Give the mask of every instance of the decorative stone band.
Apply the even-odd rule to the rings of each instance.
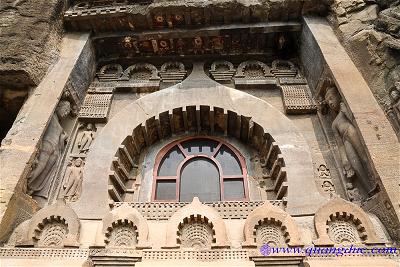
[[[36,248],[0,248],[0,258],[33,258],[37,259],[44,258],[87,258],[89,255],[89,249],[70,249]]]
[[[127,204],[131,207],[138,210],[141,214],[144,217],[148,220],[167,220],[179,209],[189,204],[188,202],[159,202],[155,203],[147,202],[149,203],[127,202],[115,202],[113,207],[117,208],[123,205],[123,204]],[[203,203],[205,205],[215,208],[223,219],[246,219],[247,217],[254,209],[263,205],[265,201],[252,201],[248,202],[230,201],[225,202],[213,202]],[[270,200],[271,204],[284,210],[285,206],[285,202],[281,200]]]
[[[191,260],[206,261],[229,260],[249,260],[249,255],[248,251],[244,250],[207,250],[197,251],[189,250],[191,251],[177,250],[161,250],[157,251],[143,251],[143,260],[172,260],[170,259],[179,260]]]

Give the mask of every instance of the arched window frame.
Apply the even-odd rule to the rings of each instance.
[[[193,159],[202,157],[210,160],[217,166],[220,176],[220,191],[221,201],[248,201],[249,197],[248,191],[247,172],[246,162],[244,156],[235,147],[221,139],[212,137],[197,136],[199,137],[189,137],[177,140],[167,145],[160,150],[156,157],[153,172],[152,201],[159,202],[164,202],[168,201],[175,202],[179,202],[180,196],[180,184],[182,167],[189,161]],[[215,159],[216,156],[223,145],[229,148],[235,155],[238,160],[242,171],[242,175],[224,175],[221,164]],[[158,176],[158,171],[163,158],[169,151],[175,147],[176,145],[185,158],[178,166],[176,176]],[[188,155],[182,145],[183,142],[194,140],[202,140],[216,141],[218,144],[212,156],[204,154],[200,154]],[[239,199],[225,200],[224,193],[224,180],[228,179],[243,179],[244,194],[244,198]],[[175,199],[165,200],[157,200],[156,198],[157,182],[161,180],[175,180]]]

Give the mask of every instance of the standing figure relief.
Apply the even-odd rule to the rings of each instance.
[[[400,132],[400,82],[396,82],[394,87],[390,90],[390,99],[391,101],[389,110],[386,111],[394,126],[397,131]]]
[[[71,110],[70,103],[67,101],[60,101],[56,109],[56,113],[52,118],[44,135],[40,146],[38,154],[31,167],[31,171],[27,178],[27,193],[33,197],[41,207],[48,198],[50,190],[58,162],[61,158],[68,137],[64,130],[60,124],[60,120],[61,120],[70,114]]]
[[[342,101],[340,95],[335,87],[330,87],[326,90],[325,97],[325,102],[336,115],[336,116],[332,123],[332,128],[337,144],[343,168],[343,173],[348,179],[350,182],[355,176],[363,189],[367,192],[372,189],[369,171],[368,170],[368,160],[357,130],[353,124],[348,109]]]
[[[87,154],[90,147],[94,139],[94,134],[95,128],[93,124],[89,123],[86,126],[86,128],[82,133],[78,139],[77,146],[80,154]]]
[[[70,165],[67,167],[65,175],[63,187],[64,191],[64,198],[69,201],[76,201],[80,196],[82,187],[83,171],[83,162],[81,158],[77,158],[77,159],[71,161]]]

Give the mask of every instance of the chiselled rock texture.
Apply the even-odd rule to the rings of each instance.
[[[389,110],[393,101],[390,97],[390,93],[393,89],[396,81],[400,81],[400,2],[397,0],[383,0],[377,1],[355,0],[333,0],[331,6],[331,13],[329,18],[346,50],[369,85],[376,98],[384,110]]]
[[[61,40],[62,30],[62,11],[64,7],[64,1],[58,0],[5,0],[0,2],[0,87],[24,88],[38,84],[50,65],[56,60]]]
[[[59,0],[5,0],[0,2],[0,142],[5,137],[17,115],[30,90],[39,84],[51,64],[56,62],[59,52],[63,30],[63,22],[62,17],[65,1]]]

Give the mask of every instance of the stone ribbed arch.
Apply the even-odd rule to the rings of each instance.
[[[214,130],[219,128],[215,121],[216,116],[225,116],[230,114],[219,113],[218,108],[206,113],[207,107],[218,107],[231,113],[236,120],[225,120],[227,124],[240,123],[250,118],[260,126],[253,130],[255,142],[262,144],[262,140],[267,133],[272,136],[285,162],[285,171],[287,178],[287,212],[292,215],[307,214],[312,214],[327,200],[319,194],[313,179],[314,175],[310,149],[305,139],[289,119],[270,104],[260,99],[243,92],[219,84],[209,79],[203,71],[203,65],[194,64],[192,74],[182,83],[143,97],[128,105],[118,113],[114,115],[98,134],[89,151],[84,169],[84,175],[81,198],[76,202],[71,204],[80,218],[103,218],[109,208],[108,187],[110,171],[110,165],[115,159],[116,152],[127,137],[132,135],[134,130],[146,129],[149,134],[143,138],[150,140],[160,134],[157,127],[152,128],[151,120],[157,125],[157,116],[166,111],[169,111],[173,114],[166,113],[162,116],[173,115],[174,111],[179,114],[181,109],[187,113],[194,109],[183,110],[182,105],[196,109],[200,109],[200,117],[203,109],[203,114],[212,114],[215,116],[210,118],[210,124],[204,123],[200,130],[204,130],[213,125]],[[241,138],[243,132],[241,127],[235,127],[236,131],[231,133]],[[145,120],[148,125],[141,125]],[[304,187],[307,191],[299,190]],[[194,125],[185,125],[190,128]],[[180,128],[174,126],[174,130]]]
[[[136,227],[138,240],[136,248],[150,248],[149,237],[149,228],[146,219],[141,215],[139,211],[127,205],[123,205],[108,213],[102,220],[103,225],[102,230],[102,235],[103,239],[106,237],[107,233],[111,232],[113,228],[113,225],[119,221],[126,221]]]
[[[287,213],[281,209],[277,207],[272,205],[268,200],[262,206],[258,207],[250,213],[245,222],[244,227],[244,238],[243,247],[256,247],[255,239],[255,235],[254,235],[256,227],[259,223],[267,220],[272,221],[279,223],[286,236],[285,237],[287,240],[287,244],[291,246],[297,246],[302,245],[300,238],[300,234],[296,223],[292,217]]]
[[[129,79],[131,75],[132,72],[145,69],[151,72],[151,75],[150,80],[159,80],[158,72],[157,68],[153,65],[148,63],[138,63],[131,66],[130,66],[124,71],[123,76],[125,79]]]
[[[241,62],[237,68],[236,77],[244,77],[244,70],[248,67],[253,66],[257,66],[261,68],[262,68],[265,77],[270,76],[271,76],[270,68],[264,63],[260,61],[254,60],[248,60],[250,61]]]
[[[167,229],[166,238],[165,248],[179,248],[177,231],[178,231],[181,224],[186,220],[191,217],[198,217],[207,218],[207,221],[211,223],[213,228],[214,236],[215,240],[213,244],[212,243],[212,248],[225,248],[229,246],[225,224],[218,212],[213,208],[209,206],[202,204],[196,196],[191,203],[187,205],[175,212],[169,220],[166,229]]]
[[[281,200],[286,199],[288,186],[285,161],[278,146],[273,138],[259,124],[255,122],[249,117],[241,116],[234,112],[229,110],[225,110],[219,107],[212,107],[203,105],[199,107],[189,106],[176,108],[170,111],[165,111],[154,117],[148,119],[133,129],[132,135],[127,136],[116,152],[110,168],[109,190],[110,206],[115,202],[123,202],[130,183],[132,182],[129,175],[137,169],[137,164],[140,160],[141,154],[145,148],[159,141],[170,137],[174,134],[178,135],[187,132],[205,134],[208,136],[212,135],[233,137],[253,148],[258,154],[262,163],[263,172],[270,177],[275,183],[274,190],[277,200]],[[196,114],[200,114],[199,118]]]
[[[175,67],[179,69],[179,71],[185,71],[185,66],[182,62],[174,61],[167,61],[169,62],[165,62],[161,67],[160,70],[161,72],[165,72],[168,71],[168,68],[173,67]]]
[[[225,60],[217,60],[219,61],[214,61],[211,65],[210,71],[216,71],[218,66],[225,66],[227,67],[229,71],[235,71],[234,65],[230,62]]]
[[[360,236],[363,240],[364,243],[368,244],[381,243],[376,234],[374,226],[371,221],[367,214],[358,206],[353,203],[346,201],[338,197],[336,197],[328,202],[324,205],[315,213],[314,220],[315,227],[318,237],[318,239],[313,242],[316,245],[332,245],[335,243],[329,238],[328,231],[328,223],[338,218],[344,218],[350,221],[356,226]]]

